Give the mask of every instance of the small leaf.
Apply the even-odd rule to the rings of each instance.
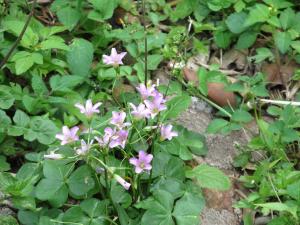
[[[223,172],[216,168],[209,166],[205,164],[202,164],[192,169],[194,170],[188,171],[186,173],[186,177],[189,178],[193,178],[197,179],[198,182],[201,187],[213,189],[218,190],[226,190],[230,189],[231,183],[229,179]]]
[[[231,119],[233,119],[231,120],[237,122],[246,123],[251,122],[253,118],[251,114],[246,111],[239,109],[241,110],[236,110],[232,115]]]
[[[207,132],[209,133],[213,133],[211,134],[219,132],[220,130],[229,124],[230,123],[226,120],[222,119],[215,119],[211,122],[210,123],[207,128]]]
[[[73,8],[69,6],[62,8],[57,11],[57,15],[60,22],[67,27],[70,31],[76,26],[79,21],[81,16],[80,12]]]
[[[12,94],[5,90],[0,90],[0,109],[9,109],[13,104],[15,100],[14,96]]]
[[[276,32],[274,35],[274,37],[275,43],[277,47],[282,54],[284,54],[288,51],[290,46],[292,42],[292,39],[290,33],[286,32]]]

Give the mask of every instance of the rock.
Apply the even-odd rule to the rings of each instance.
[[[211,208],[206,208],[202,211],[201,218],[201,225],[239,225],[237,217],[231,212],[230,212],[227,210],[223,210],[219,211],[215,209]]]

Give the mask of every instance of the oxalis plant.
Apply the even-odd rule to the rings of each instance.
[[[182,102],[178,102],[174,96],[167,96],[167,89],[163,94],[160,90],[161,86],[148,81],[137,86],[138,96],[131,102],[125,103],[123,107],[106,106],[100,102],[93,103],[92,99],[77,103],[73,106],[82,114],[82,123],[74,127],[62,126],[61,132],[56,134],[57,144],[51,145],[46,153],[30,153],[25,156],[30,162],[24,164],[15,177],[8,173],[1,173],[1,187],[5,194],[3,203],[11,204],[6,199],[11,199],[13,208],[18,210],[18,218],[21,224],[31,225],[77,224],[119,224],[154,225],[158,224],[171,225],[175,224],[186,225],[200,224],[200,213],[204,206],[204,199],[201,193],[201,187],[225,190],[230,187],[230,181],[221,171],[208,165],[204,164],[193,167],[192,160],[194,155],[204,155],[206,150],[203,137],[180,126],[173,126],[171,119],[175,118],[183,109]],[[127,52],[117,53],[116,49],[111,49],[111,55],[103,55],[103,62],[109,67],[115,67],[116,72]]]

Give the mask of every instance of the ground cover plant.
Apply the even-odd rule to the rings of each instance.
[[[14,215],[0,217],[0,224],[50,225],[65,224],[101,224],[184,225],[201,224],[200,214],[205,205],[202,188],[224,191],[231,187],[231,181],[221,170],[204,163],[196,165],[193,159],[197,156],[205,156],[207,152],[204,136],[177,124],[175,119],[190,106],[192,95],[200,98],[215,108],[215,118],[207,128],[207,132],[226,134],[240,130],[247,132],[249,123],[255,122],[258,132],[250,138],[247,145],[237,146],[239,152],[233,164],[241,175],[238,182],[246,191],[234,206],[243,210],[243,223],[247,225],[254,224],[257,217],[266,216],[265,225],[299,224],[300,209],[299,154],[299,77],[298,67],[300,49],[299,2],[291,0],[181,0],[177,1],[159,0],[52,0],[12,1],[0,0],[0,204],[13,210]],[[162,69],[166,72],[166,82],[155,75]],[[197,67],[188,67],[191,60],[196,62]],[[254,160],[253,154],[260,154],[260,160]]]

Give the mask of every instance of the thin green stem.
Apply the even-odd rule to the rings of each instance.
[[[142,0],[142,8],[143,18],[142,22],[143,20],[144,34],[144,43],[145,47],[144,64],[145,65],[144,68],[145,77],[144,81],[145,85],[147,85],[148,79],[147,74],[148,68],[147,63],[148,65],[148,52],[147,35],[146,18],[146,0]]]

